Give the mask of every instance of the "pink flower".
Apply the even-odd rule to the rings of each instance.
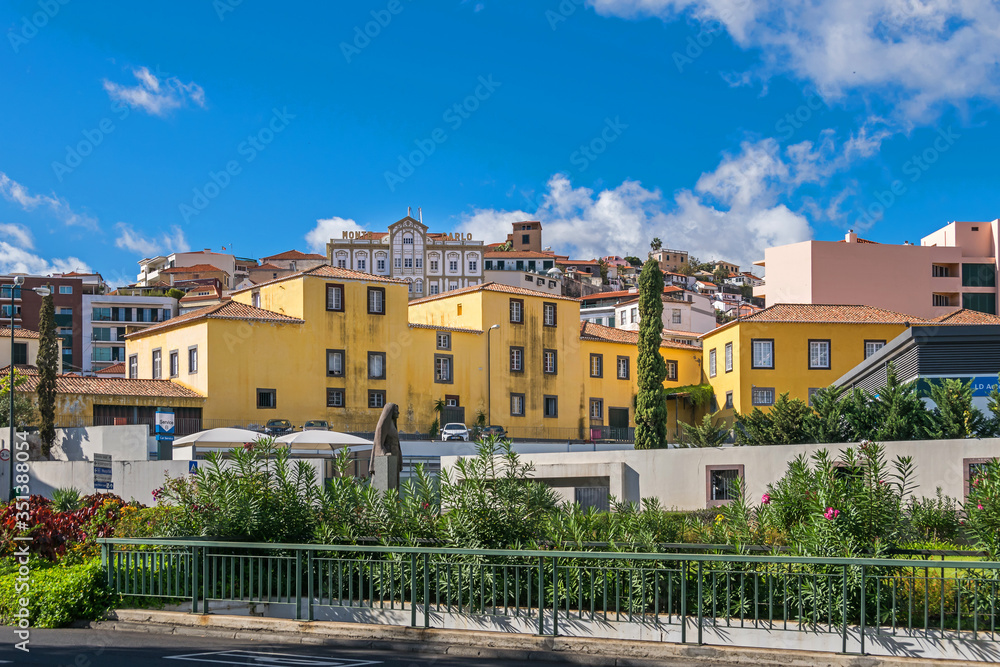
[[[828,507],[824,513],[824,517],[828,520],[833,520],[839,517],[840,512],[832,507]]]
[[[770,495],[766,493],[764,493],[761,499],[763,504],[769,504],[771,499]]]
[[[245,445],[243,446],[245,450],[249,450],[253,448],[253,443],[249,442],[243,444]]]
[[[983,509],[983,505],[982,504],[978,504],[977,507],[977,509],[981,510]]]

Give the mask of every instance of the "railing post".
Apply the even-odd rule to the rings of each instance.
[[[553,603],[552,610],[553,614],[552,623],[552,636],[558,636],[558,590],[559,582],[557,558],[553,556],[552,561],[552,574],[553,596]]]
[[[866,565],[861,564],[860,586],[860,590],[861,594],[860,599],[860,651],[861,655],[865,655],[866,610]],[[943,597],[943,588],[942,595]]]
[[[295,595],[296,599],[295,604],[295,620],[302,620],[302,579],[303,575],[302,560],[302,553],[300,549],[295,550],[296,565],[295,569],[296,575]]]
[[[416,563],[416,554],[411,552],[410,556],[411,574],[410,578],[411,596],[411,627],[416,627],[417,623],[417,595],[416,588],[417,584]]]
[[[190,573],[191,579],[192,613],[198,613],[198,594],[199,578],[198,574],[199,568],[199,548],[193,545],[191,555],[191,569]]]
[[[208,556],[209,548],[208,547],[201,549],[202,557],[202,568],[201,572],[202,588],[202,597],[203,613],[208,615],[209,609],[209,579]]]
[[[429,628],[429,616],[430,584],[429,554],[425,552],[422,557],[423,565],[423,577],[424,587],[423,591],[424,597],[424,601],[423,605],[424,609],[424,627]]]
[[[109,547],[105,542],[101,546],[101,563],[102,567],[105,571],[107,585],[110,589],[112,583],[111,578],[111,572],[109,564]]]
[[[698,579],[697,584],[697,597],[698,603],[697,614],[698,630],[697,628],[698,645],[703,645],[703,608],[702,585],[703,563],[699,560],[697,564],[697,575]]]
[[[848,565],[843,565],[842,595],[842,653],[847,653],[848,629]]]
[[[307,552],[307,620],[314,621],[314,609],[313,605],[314,595],[314,581],[315,577],[314,570],[314,552],[311,550]]]
[[[544,577],[543,556],[538,556],[538,604],[538,635],[544,635],[544,610],[545,606],[544,601]]]
[[[687,635],[686,629],[687,613],[687,601],[686,597],[687,591],[688,562],[683,560],[681,570],[680,592],[681,600],[681,608],[680,612],[681,626],[681,644],[686,643]]]

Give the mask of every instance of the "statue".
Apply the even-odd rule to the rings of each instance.
[[[374,486],[380,490],[396,489],[399,485],[399,479],[402,468],[402,457],[400,443],[396,424],[399,414],[398,406],[394,403],[387,403],[384,407],[375,430],[369,466],[369,474],[373,479]]]

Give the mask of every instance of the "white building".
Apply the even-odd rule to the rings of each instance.
[[[171,318],[177,315],[177,300],[171,297],[83,294],[82,299],[82,333],[83,351],[81,369],[85,374],[94,372],[116,363],[126,361],[125,350],[125,335],[138,329],[148,327]]]
[[[704,333],[716,328],[715,311],[708,296],[687,291],[674,287],[667,287],[663,297],[663,310],[662,317],[664,329],[676,332]],[[623,301],[615,307],[615,327],[624,330],[635,331],[639,329],[640,318],[638,306],[639,298],[637,294],[634,298]]]
[[[172,253],[169,255],[143,259],[139,261],[140,271],[137,277],[136,285],[142,287],[153,285],[161,281],[167,284],[173,284],[168,275],[162,275],[163,270],[206,265],[213,266],[226,273],[229,278],[223,285],[223,289],[231,289],[249,276],[249,269],[257,264],[256,260],[237,257],[231,254],[213,252],[209,248],[202,251]]]
[[[331,239],[327,245],[327,257],[332,266],[401,279],[409,283],[410,299],[434,295],[484,282],[483,271],[484,247],[482,241],[471,240],[471,235],[459,233],[428,233],[426,224],[409,216],[390,225],[387,232],[344,232],[342,239]]]

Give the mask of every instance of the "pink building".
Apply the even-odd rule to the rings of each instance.
[[[809,241],[765,249],[765,260],[754,263],[766,269],[765,283],[754,288],[755,296],[764,297],[768,306],[780,303],[867,305],[927,318],[937,317],[962,308],[997,314],[997,297],[998,219],[990,222],[954,222],[921,239],[920,246],[905,241],[901,245],[877,243],[860,238],[851,230],[842,242]]]

